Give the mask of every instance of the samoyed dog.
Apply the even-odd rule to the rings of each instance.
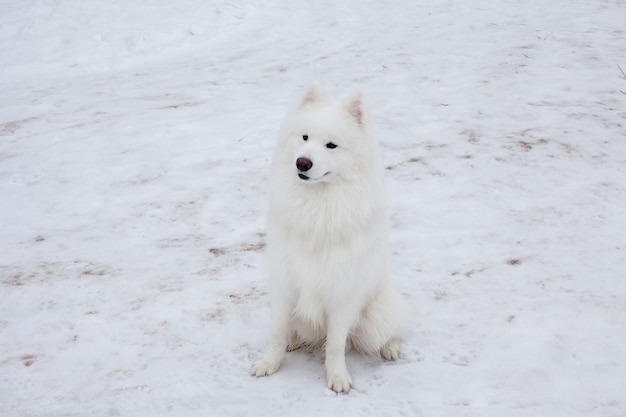
[[[338,393],[347,393],[353,384],[346,366],[345,352],[351,349],[368,354],[379,355],[388,360],[396,360],[399,354],[399,337],[408,312],[405,301],[393,288],[388,272],[388,222],[385,200],[383,171],[377,145],[368,133],[361,94],[357,93],[343,103],[327,97],[316,84],[311,87],[285,121],[274,156],[270,177],[270,202],[267,232],[267,242],[272,320],[270,342],[262,358],[253,366],[251,374],[255,376],[269,376],[278,370],[286,352],[305,346],[324,348],[327,387]]]

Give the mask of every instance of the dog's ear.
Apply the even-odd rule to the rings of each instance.
[[[363,101],[362,96],[360,92],[355,92],[345,103],[345,107],[348,112],[355,120],[360,126],[364,126],[364,118]]]
[[[309,88],[307,92],[301,100],[300,107],[304,107],[309,104],[319,101],[323,99],[324,95],[317,81],[316,80]]]

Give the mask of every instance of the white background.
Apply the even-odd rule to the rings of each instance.
[[[626,70],[626,5],[620,1],[325,1],[51,1],[3,0],[0,10],[0,416],[399,416],[623,416],[626,412],[626,80],[617,65]],[[326,389],[321,352],[291,352],[278,374],[257,380],[247,374],[268,340],[270,322],[263,252],[268,168],[282,118],[312,80],[318,80],[331,95],[344,96],[361,89],[370,112],[371,126],[383,147],[389,187],[395,281],[415,311],[399,362],[394,363],[350,354],[347,361],[356,385],[349,395],[337,395]]]

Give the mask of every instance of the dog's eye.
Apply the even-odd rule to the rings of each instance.
[[[307,136],[306,134],[302,136],[302,139],[305,141],[309,140],[308,139],[308,134]]]
[[[338,146],[337,145],[331,142],[330,142],[326,144],[326,147],[330,149],[334,149]]]

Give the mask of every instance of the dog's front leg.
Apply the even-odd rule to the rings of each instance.
[[[281,363],[284,358],[289,341],[290,333],[289,323],[290,313],[289,305],[283,304],[278,306],[274,303],[273,310],[272,332],[269,344],[262,358],[255,363],[251,371],[251,375],[259,377],[273,375],[280,367]]]
[[[338,393],[348,393],[352,385],[352,379],[347,369],[345,357],[346,346],[346,342],[350,326],[350,322],[336,319],[329,319],[327,324],[326,353],[325,365],[326,369],[328,388]]]

